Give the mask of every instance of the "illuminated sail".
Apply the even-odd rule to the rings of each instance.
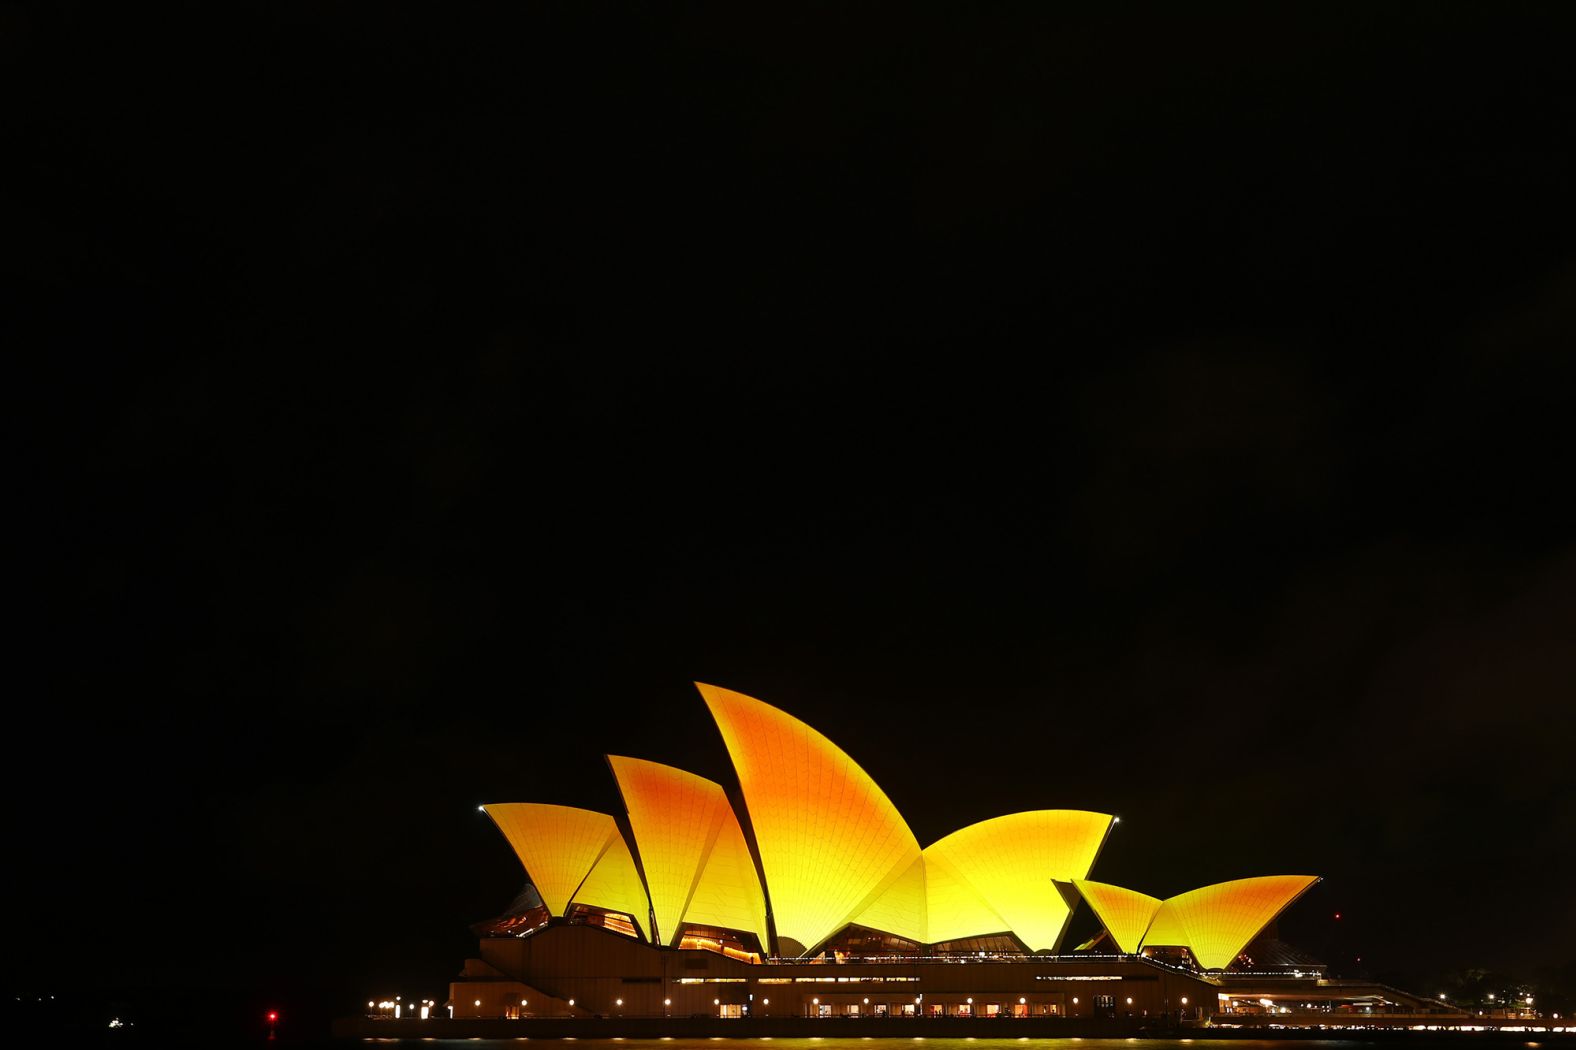
[[[763,947],[767,944],[764,896],[738,821],[721,786],[694,774],[659,763],[619,756],[608,757],[625,802],[661,941],[676,944],[685,923],[723,927],[755,934]]]
[[[1187,946],[1199,964],[1207,969],[1223,969],[1232,963],[1246,946],[1280,913],[1319,880],[1317,876],[1287,875],[1255,877],[1210,885],[1169,898],[1160,906],[1141,946]]]
[[[928,866],[933,857],[945,862],[962,881],[958,893],[970,887],[1031,951],[1057,948],[1072,910],[1052,880],[1069,881],[1086,877],[1114,821],[1110,815],[1076,810],[1038,810],[997,817],[960,829],[924,850]],[[940,910],[956,910],[962,902],[944,901],[932,887],[928,904],[933,915]],[[951,931],[943,938],[932,928],[929,935],[937,941],[965,934]]]
[[[1123,887],[1076,878],[1074,883],[1083,900],[1089,904],[1119,952],[1131,954],[1137,952],[1146,932],[1162,904],[1162,900]]]
[[[581,903],[612,911],[629,913],[643,931],[646,926],[649,906],[626,843],[612,816],[578,808],[536,803],[503,803],[482,807],[504,834],[551,914],[562,917],[570,903]]]
[[[571,903],[583,904],[609,911],[629,914],[643,935],[647,935],[649,901],[627,844],[615,826],[613,834],[604,852],[573,896]]]
[[[578,808],[536,803],[503,803],[481,807],[493,820],[512,847],[550,912],[561,917],[576,891],[617,832],[613,818],[605,814]]]
[[[859,914],[911,868],[921,852],[911,830],[878,786],[853,760],[816,730],[774,707],[737,692],[696,683],[718,725],[737,772],[761,860],[777,934],[810,950]]]
[[[926,874],[927,941],[938,943],[974,936],[1010,932],[1008,922],[988,904],[978,890],[941,854],[928,849],[923,856]]]
[[[921,943],[929,942],[927,916],[927,870],[923,856],[916,858],[907,871],[890,885],[867,907],[851,920],[858,925],[878,930]]]

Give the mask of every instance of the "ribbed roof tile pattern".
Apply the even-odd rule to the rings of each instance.
[[[851,920],[911,867],[921,851],[906,822],[872,779],[851,758],[819,732],[785,712],[746,695],[713,686],[696,683],[718,725],[740,781],[761,860],[777,934],[811,949]]]
[[[627,844],[616,826],[605,850],[572,898],[571,902],[629,914],[643,935],[649,939],[649,901]]]
[[[1084,901],[1088,903],[1098,919],[1109,934],[1118,951],[1130,954],[1137,952],[1146,932],[1163,902],[1159,899],[1136,891],[1113,885],[1081,879],[1073,879],[1074,884]]]
[[[675,944],[685,921],[757,933],[764,947],[766,940],[764,896],[737,819],[720,785],[675,767],[633,758],[610,755],[608,759],[624,799],[661,940]]]
[[[539,803],[502,803],[482,807],[503,833],[552,915],[562,915],[574,894],[618,831],[612,816],[583,809]]]
[[[888,933],[920,943],[927,943],[927,872],[923,856],[917,858],[903,874],[889,886],[867,907],[851,920],[859,925]]]
[[[1161,946],[1189,946],[1190,934],[1183,920],[1181,910],[1166,907],[1163,901],[1161,906],[1157,909],[1140,943],[1140,952],[1144,947]]]
[[[1186,892],[1163,902],[1142,942],[1142,947],[1184,945],[1190,949],[1196,961],[1206,969],[1222,969],[1231,964],[1252,939],[1299,896],[1318,881],[1318,877],[1304,875],[1260,876],[1216,884]]]
[[[946,861],[1008,925],[1031,951],[1056,948],[1072,911],[1051,880],[1067,881],[1086,877],[1113,823],[1110,815],[1077,810],[1037,810],[989,819],[954,832],[924,850],[926,858],[938,857]]]
[[[684,913],[683,922],[756,933],[761,949],[767,950],[769,946],[765,899],[754,860],[750,853],[736,816],[731,808],[704,866],[695,892]]]
[[[924,856],[927,892],[927,942],[940,943],[967,937],[1009,932],[1008,922],[986,902],[978,890],[943,856],[927,850]]]

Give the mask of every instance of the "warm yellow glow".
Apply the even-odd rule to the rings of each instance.
[[[575,891],[618,833],[614,819],[606,814],[570,807],[532,803],[504,803],[482,807],[506,837],[552,915],[562,915]]]
[[[628,757],[608,756],[624,799],[662,941],[675,944],[685,922],[735,929],[758,935],[763,948],[767,943],[764,894],[737,819],[720,785],[688,772],[666,765]]]
[[[1319,880],[1316,876],[1289,875],[1249,878],[1207,886],[1168,899],[1160,906],[1141,946],[1188,946],[1199,964],[1207,969],[1221,969],[1229,965],[1256,935],[1299,896]]]
[[[921,943],[928,943],[930,939],[927,932],[927,872],[924,857],[916,857],[907,870],[896,880],[868,907],[850,920],[858,924]]]
[[[1053,882],[1086,876],[1114,820],[1109,815],[1069,810],[1045,810],[999,817],[962,829],[921,852],[898,811],[857,764],[816,730],[763,702],[725,689],[697,684],[719,725],[738,774],[758,844],[779,936],[793,938],[808,950],[850,921],[925,944],[1011,931],[1033,950],[1056,947],[1071,912]]]
[[[623,796],[657,924],[652,938],[670,942],[680,927],[683,910],[693,891],[703,861],[717,833],[721,815],[708,803],[707,781],[672,767],[623,756],[607,757]]]
[[[1182,919],[1182,914],[1179,909],[1166,907],[1166,901],[1162,903],[1156,911],[1140,943],[1140,951],[1145,947],[1162,946],[1189,947],[1190,934]]]
[[[811,950],[879,898],[890,885],[908,873],[921,852],[911,830],[878,786],[854,761],[823,735],[787,713],[738,692],[696,683],[718,725],[738,775],[761,858],[778,934]]]
[[[648,922],[648,898],[627,844],[615,826],[607,848],[573,896],[572,902],[629,914],[644,936]]]
[[[1204,887],[1164,900],[1086,878],[1116,818],[1080,810],[1039,810],[988,819],[955,832],[921,851],[903,818],[870,777],[828,738],[783,711],[734,691],[697,684],[722,734],[738,775],[771,897],[780,951],[813,950],[850,922],[926,944],[1011,932],[1032,951],[1057,950],[1070,917],[1074,888],[1089,903],[1117,950],[1129,953],[1162,946],[1186,947],[1206,970],[1225,968],[1287,906],[1318,880],[1312,876],[1267,876]],[[562,915],[571,904],[584,904],[622,916],[605,924],[628,934],[650,935],[674,945],[688,924],[751,932],[766,942],[766,897],[738,817],[721,786],[683,770],[638,759],[610,756],[640,853],[640,867],[613,817],[583,809],[528,803],[483,806],[510,843],[551,914]],[[727,946],[724,954],[753,961],[754,957]]]
[[[629,913],[642,932],[647,924],[649,904],[627,845],[612,816],[578,808],[532,803],[505,803],[482,807],[505,835],[552,915],[563,915],[570,903],[586,904],[612,911]]]
[[[1161,900],[1126,888],[1082,879],[1073,879],[1074,884],[1082,897],[1089,905],[1110,936],[1117,951],[1130,954],[1137,952],[1147,930],[1162,904]]]
[[[925,849],[927,872],[936,860],[948,866],[948,892],[961,899],[945,899],[936,881],[927,885],[927,904],[931,918],[929,934],[932,942],[997,931],[986,929],[940,931],[937,915],[979,910],[977,904],[966,900],[970,888],[1031,951],[1056,948],[1072,911],[1052,880],[1069,881],[1086,877],[1112,825],[1111,815],[1077,810],[1039,810],[993,818],[959,830]]]
[[[684,912],[683,922],[756,933],[763,951],[769,948],[765,899],[756,867],[745,840],[736,815],[729,806],[722,826],[700,875],[695,891]]]
[[[1009,932],[1008,923],[983,898],[975,887],[941,854],[928,849],[923,856],[926,878],[926,911],[927,943],[937,943],[977,935]]]

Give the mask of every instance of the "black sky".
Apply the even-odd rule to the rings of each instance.
[[[392,5],[5,6],[6,241],[16,602],[8,799],[14,893],[8,963],[40,988],[89,954],[103,987],[309,988],[330,996],[439,993],[470,947],[466,924],[495,913],[519,888],[520,870],[475,805],[515,799],[616,807],[602,753],[633,753],[726,779],[727,761],[691,679],[740,688],[807,719],[862,762],[927,843],[965,823],[1025,807],[1094,807],[1124,817],[1094,876],[1161,895],[1251,873],[1314,872],[1327,878],[1284,927],[1342,967],[1419,981],[1468,964],[1526,972],[1572,959],[1576,554],[1571,489],[1576,326],[1576,118],[1570,5],[1049,6],[959,11],[547,6],[487,13]]]

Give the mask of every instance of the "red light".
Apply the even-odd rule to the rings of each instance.
[[[270,1011],[267,1015],[267,1020],[271,1023],[277,1022],[278,1014],[276,1011]]]
[[[1341,913],[1337,912],[1338,913],[1334,913],[1334,920],[1341,920]]]

